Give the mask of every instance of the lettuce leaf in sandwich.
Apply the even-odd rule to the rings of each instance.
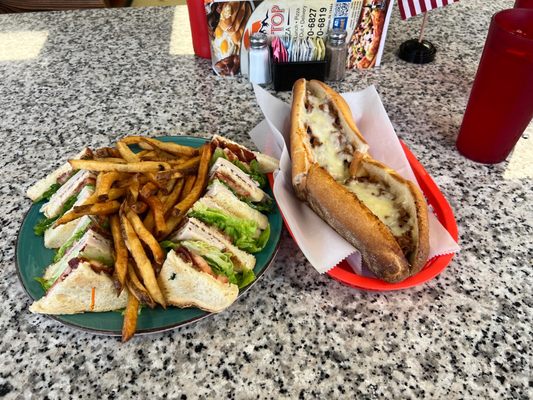
[[[266,245],[270,236],[270,224],[266,229],[262,231],[259,237],[255,237],[257,230],[257,225],[255,221],[237,218],[226,214],[218,210],[201,206],[197,206],[188,214],[192,217],[196,218],[209,225],[215,226],[231,238],[234,245],[243,250],[253,254],[261,251]]]
[[[236,166],[251,177],[254,180],[258,183],[261,188],[265,187],[267,183],[267,179],[265,175],[260,170],[259,164],[257,160],[253,160],[248,164],[247,164],[237,159],[235,160],[229,160]],[[228,160],[228,159],[224,151],[220,148],[216,148],[213,154],[210,165],[212,165],[217,159],[221,157]]]
[[[212,269],[215,274],[219,275],[223,275],[227,277],[229,282],[237,285],[240,289],[246,286],[255,280],[255,275],[252,269],[236,272],[231,258],[231,254],[224,252],[205,242],[201,241],[186,240],[172,246],[168,246],[175,248],[181,245],[188,249],[191,252],[202,257]]]

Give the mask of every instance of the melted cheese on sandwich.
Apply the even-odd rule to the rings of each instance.
[[[307,105],[303,120],[306,126],[310,142],[314,152],[315,160],[318,164],[327,170],[336,181],[343,181],[347,179],[348,175],[348,166],[352,159],[353,148],[346,140],[339,128],[332,110],[331,110],[327,99],[321,99],[307,92],[308,107]]]
[[[396,237],[401,236],[411,229],[412,223],[411,219],[402,206],[396,200],[396,196],[385,188],[385,186],[378,182],[361,181],[355,179],[346,183],[345,187],[357,196],[357,197],[365,206],[369,208],[372,213],[377,216],[379,220],[387,226]]]

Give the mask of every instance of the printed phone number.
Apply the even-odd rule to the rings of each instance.
[[[326,16],[327,8],[323,7],[318,10],[310,8],[309,11],[309,15],[307,20],[308,22],[308,29],[307,36],[311,37],[315,35],[314,29],[315,27],[319,29],[315,34],[319,37],[324,35],[324,28],[326,28]]]

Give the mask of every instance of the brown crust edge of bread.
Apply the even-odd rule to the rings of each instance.
[[[421,191],[413,182],[406,180],[414,197],[417,215],[418,233],[418,245],[416,254],[411,264],[410,276],[417,274],[424,266],[428,260],[429,254],[429,231],[428,208],[424,197]]]
[[[368,268],[381,279],[391,283],[398,282],[410,276],[410,267],[398,243],[388,228],[365,206],[359,201],[355,195],[338,183],[321,167],[316,164],[312,164],[309,170],[306,181],[305,194],[306,199],[311,208],[326,222],[344,238],[360,251]]]
[[[302,118],[301,113],[302,113],[306,90],[306,79],[298,79],[293,86],[291,114],[290,139],[290,151],[292,166],[292,181],[297,197],[304,201],[305,182],[311,162],[312,156],[306,144],[305,136],[307,132],[304,132],[300,122]]]

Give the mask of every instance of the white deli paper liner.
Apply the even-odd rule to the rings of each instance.
[[[280,169],[274,173],[275,180],[273,190],[276,200],[297,244],[313,267],[320,273],[325,273],[346,258],[355,273],[364,276],[374,276],[371,272],[362,266],[360,253],[311,210],[308,206],[297,198],[293,191],[291,180],[291,165],[288,147],[290,130],[290,105],[275,97],[259,86],[253,85],[257,100],[265,119],[250,132],[250,136],[261,152],[280,159]],[[374,85],[361,91],[342,94],[349,106],[358,128],[370,146],[369,152],[372,157],[394,169],[405,178],[418,184],[411,168]],[[429,212],[429,239],[430,245],[429,258],[459,251],[459,246],[437,219],[434,214]]]

